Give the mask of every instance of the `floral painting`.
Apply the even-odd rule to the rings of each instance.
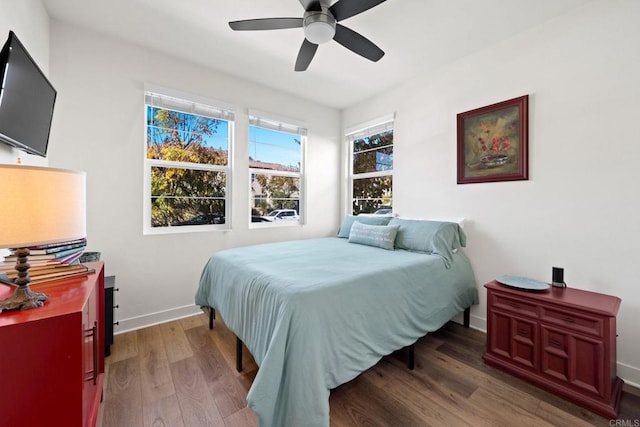
[[[499,181],[528,180],[528,95],[458,114],[458,184]]]

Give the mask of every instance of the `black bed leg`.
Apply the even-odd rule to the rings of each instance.
[[[411,344],[408,348],[408,355],[407,366],[409,370],[413,370],[415,365],[415,344]]]
[[[242,342],[237,336],[236,341],[237,339],[236,346],[236,368],[238,372],[242,372]]]
[[[467,328],[471,327],[470,326],[470,307],[468,307],[464,310],[463,319],[463,325]]]
[[[215,311],[216,310],[211,307],[209,307],[209,328],[211,331],[214,327]]]

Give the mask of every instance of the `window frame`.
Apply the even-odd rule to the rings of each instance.
[[[302,226],[306,223],[305,218],[306,196],[306,176],[305,171],[307,136],[307,129],[303,122],[293,119],[275,116],[275,115],[254,110],[248,110],[249,122],[247,128],[247,148],[251,142],[251,127],[256,127],[273,131],[296,135],[300,138],[300,164],[299,171],[285,171],[251,167],[248,168],[248,182],[249,228],[262,228],[281,227]],[[252,176],[255,174],[274,176],[279,176],[297,178],[299,179],[298,216],[298,221],[287,220],[268,222],[252,222],[252,213],[254,202],[252,183]]]
[[[354,172],[354,141],[385,132],[390,131],[394,132],[395,120],[395,112],[364,123],[347,128],[344,133],[345,137],[347,157],[347,192],[346,190],[347,199],[345,205],[345,214],[350,215],[354,215],[354,196],[353,191],[354,181],[360,179],[376,178],[389,176],[392,180],[391,197],[391,205],[393,213],[393,182],[394,168],[393,163],[391,169],[371,172],[357,173]],[[395,150],[395,139],[393,145]],[[368,215],[374,213],[364,213]]]
[[[214,231],[226,231],[232,229],[232,191],[233,169],[233,155],[235,115],[232,107],[222,102],[153,85],[144,84],[144,119],[143,157],[144,161],[143,194],[143,235],[171,234]],[[225,174],[225,192],[224,196],[225,210],[225,224],[209,224],[153,227],[151,223],[152,202],[151,183],[152,170],[155,167],[197,170],[205,172],[221,172]],[[203,163],[198,163],[153,159],[147,158],[147,136],[148,130],[147,119],[147,110],[149,106],[162,108],[173,111],[207,117],[227,122],[227,165],[214,165]],[[185,105],[192,105],[192,111],[187,111],[188,108],[175,108],[170,105],[172,101]],[[156,101],[165,101],[169,105],[156,105],[149,102],[149,96],[156,97]]]

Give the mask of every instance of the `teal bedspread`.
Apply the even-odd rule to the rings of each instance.
[[[257,415],[261,426],[329,426],[329,394],[331,389],[350,380],[377,363],[383,356],[413,343],[428,332],[436,330],[457,314],[478,301],[475,279],[469,262],[464,254],[457,252],[449,270],[440,256],[396,250],[392,251],[350,243],[345,239],[332,237],[259,245],[220,251],[210,258],[203,271],[195,299],[196,305],[213,307],[221,314],[226,324],[247,346],[260,368],[247,397],[248,404]]]

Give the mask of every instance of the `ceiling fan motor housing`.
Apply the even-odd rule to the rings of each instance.
[[[309,41],[316,44],[323,44],[333,39],[336,29],[336,20],[328,9],[323,5],[321,11],[306,11],[303,18],[303,23],[305,38]]]

